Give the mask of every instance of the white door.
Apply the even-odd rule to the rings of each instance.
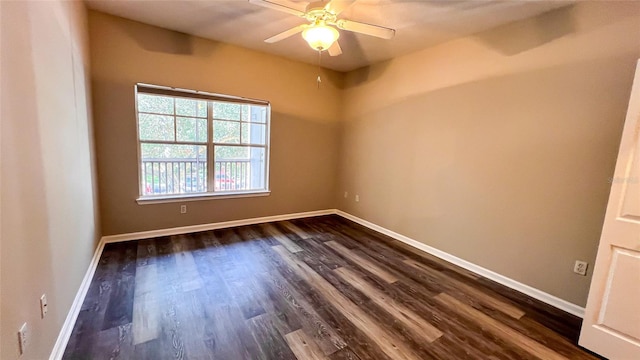
[[[605,218],[579,343],[582,346],[611,359],[640,359],[640,138],[640,60],[637,67],[628,110]]]

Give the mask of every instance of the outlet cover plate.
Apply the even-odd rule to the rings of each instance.
[[[584,261],[576,260],[574,267],[574,272],[577,274],[584,276],[586,276],[587,273],[588,263]]]
[[[19,347],[20,355],[24,354],[26,350],[28,341],[27,342],[28,338],[27,323],[24,323],[20,328],[18,332]]]
[[[46,294],[43,294],[40,299],[41,317],[42,318],[44,318],[46,315],[48,311],[48,306]]]

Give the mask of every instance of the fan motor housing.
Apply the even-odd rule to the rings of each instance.
[[[335,23],[336,19],[337,18],[335,14],[325,8],[326,4],[322,1],[316,1],[308,4],[306,8],[305,16],[307,20],[313,22],[317,22],[321,21],[327,23]]]

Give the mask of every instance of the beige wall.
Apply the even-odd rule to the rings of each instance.
[[[636,58],[640,57],[640,4],[618,2],[605,4],[584,3],[346,74],[324,71],[323,89],[315,89],[316,67],[224,44],[201,39],[98,13],[90,13],[91,58],[98,167],[104,235],[329,208],[339,208],[577,304],[584,305],[590,278],[570,273],[575,258],[593,263]],[[1,341],[0,359],[17,358],[16,330],[26,320],[30,331],[30,344],[24,359],[47,358],[92,256],[99,233],[87,80],[89,74],[85,11],[81,3],[55,2],[0,2],[1,63],[0,198]],[[179,215],[179,203],[139,205],[134,201],[138,194],[133,85],[138,81],[264,99],[272,101],[271,197],[189,202],[187,215]],[[38,298],[46,292],[50,301],[48,318],[40,320]],[[342,191],[349,191],[350,199],[342,199]]]
[[[316,67],[220,43],[202,39],[90,11],[92,78],[103,235],[115,234],[336,207],[349,212],[574,303],[584,306],[590,279],[570,272],[576,258],[593,263],[600,231],[635,62],[640,55],[639,5],[628,2],[604,3],[582,3],[345,74],[325,72],[324,88],[315,89]],[[137,205],[138,191],[133,86],[136,81],[265,99],[272,102],[271,197],[188,202],[189,214],[179,215],[179,203]],[[355,193],[361,196],[359,204],[353,201]],[[349,200],[342,197],[343,190],[350,193]]]
[[[349,73],[346,80],[344,122],[340,170],[339,207],[343,210],[576,304],[585,305],[590,279],[572,273],[573,261],[579,258],[593,264],[602,225],[609,188],[629,96],[635,62],[640,56],[640,3],[610,2],[606,3],[584,3],[452,42]],[[349,199],[341,198],[342,191],[350,191]],[[354,201],[353,194],[360,194],[360,203]]]
[[[17,332],[23,322],[28,322],[29,340],[28,348],[22,359],[46,359],[50,353],[91,259],[99,232],[95,216],[94,176],[92,170],[92,141],[88,91],[88,52],[85,8],[80,2],[4,2],[0,3],[1,17],[1,114],[1,231],[0,269],[2,274],[1,333],[1,360],[18,359]],[[48,294],[49,312],[45,319],[40,319],[39,298],[42,293]]]
[[[90,24],[92,83],[103,235],[107,235],[322,209],[334,207],[337,164],[338,126],[340,103],[339,93],[342,77],[339,73],[325,71],[321,90],[316,88],[317,67],[225,44],[186,35],[96,12],[90,12]],[[135,200],[138,196],[138,172],[135,111],[133,89],[138,82],[206,91],[267,100],[272,103],[271,159],[270,176],[271,196],[265,197],[187,202],[188,214],[180,214],[180,203],[138,205]]]

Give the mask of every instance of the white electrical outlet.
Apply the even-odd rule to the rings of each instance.
[[[41,318],[44,318],[46,315],[48,311],[48,305],[47,301],[46,294],[43,294],[40,299]]]
[[[344,194],[344,198],[347,198],[348,196],[348,192],[345,191]]]
[[[588,265],[588,263],[583,261],[577,260],[576,261],[574,265],[574,272],[580,275],[586,276]]]
[[[18,332],[19,348],[20,355],[24,354],[26,350],[28,342],[28,340],[27,323],[24,323],[21,327]]]
[[[356,194],[355,197],[355,202],[359,202],[359,195]]]
[[[180,208],[180,213],[183,214],[187,213],[187,206],[185,205],[181,205]]]

